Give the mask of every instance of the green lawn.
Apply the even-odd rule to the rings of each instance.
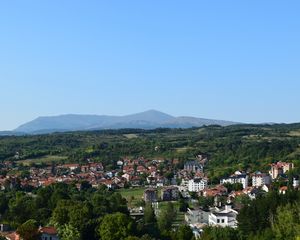
[[[128,201],[128,203],[129,207],[133,207],[137,206],[138,203],[142,200],[143,200],[143,194],[145,189],[147,189],[144,187],[142,187],[140,188],[121,189],[117,191]]]
[[[138,137],[138,135],[136,134],[124,134],[125,137],[129,139],[139,138]]]
[[[28,166],[29,165],[32,163],[41,164],[41,163],[45,163],[58,162],[64,160],[68,159],[67,158],[67,157],[62,156],[46,155],[48,156],[40,157],[41,158],[27,159],[18,161],[18,163],[21,163]]]

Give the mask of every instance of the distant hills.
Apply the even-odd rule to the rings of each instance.
[[[0,135],[9,135],[16,134],[14,135],[25,134],[39,134],[56,132],[75,131],[84,131],[93,130],[112,129],[135,128],[145,129],[164,128],[182,128],[199,127],[205,125],[217,125],[226,126],[236,124],[236,122],[190,117],[175,117],[159,111],[153,110],[143,112],[124,116],[91,115],[87,115],[71,114],[55,116],[40,117],[24,124],[12,131],[0,132]]]

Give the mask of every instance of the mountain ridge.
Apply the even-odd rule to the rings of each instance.
[[[218,125],[225,126],[239,124],[239,123],[231,121],[219,120],[185,116],[177,117],[155,110],[149,110],[143,112],[121,116],[98,115],[92,114],[66,114],[54,116],[42,116],[21,125],[12,131],[15,132],[20,132],[30,134],[37,132],[42,132],[69,131],[93,130],[110,129],[132,128],[151,129],[163,127],[166,128],[182,128],[199,127],[205,125]]]

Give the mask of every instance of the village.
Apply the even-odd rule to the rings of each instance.
[[[219,184],[211,184],[205,172],[205,167],[209,160],[205,155],[199,155],[193,160],[185,162],[182,169],[173,169],[173,162],[160,159],[149,160],[142,157],[135,159],[126,158],[116,162],[116,168],[108,171],[102,164],[89,159],[83,164],[51,164],[44,166],[31,166],[25,171],[21,171],[16,162],[8,161],[3,163],[0,169],[8,174],[0,175],[0,190],[6,190],[16,188],[29,192],[33,189],[44,187],[57,183],[75,184],[78,189],[105,187],[110,190],[119,192],[126,191],[130,215],[134,218],[142,217],[145,204],[151,204],[155,210],[155,214],[159,214],[159,207],[163,202],[185,203],[184,207],[179,210],[183,212],[180,219],[192,228],[195,237],[200,237],[204,227],[213,226],[238,228],[237,216],[242,204],[246,201],[250,201],[270,191],[276,183],[280,182],[278,190],[280,194],[285,194],[289,188],[299,189],[299,176],[289,176],[288,174],[294,167],[293,163],[285,162],[276,162],[269,165],[269,172],[245,172],[237,170],[229,176],[220,179]],[[57,233],[55,228],[41,228],[42,240],[57,239]],[[15,232],[5,235],[8,240],[18,239],[17,234]],[[0,229],[2,233],[7,232],[3,223]],[[138,190],[140,194],[136,195],[131,193]]]

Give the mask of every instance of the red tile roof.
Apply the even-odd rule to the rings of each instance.
[[[39,231],[41,232],[39,233],[44,233],[50,235],[57,235],[57,231],[56,228],[52,227],[42,227]]]

